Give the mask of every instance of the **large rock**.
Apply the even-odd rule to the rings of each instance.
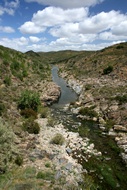
[[[114,125],[114,130],[117,131],[127,132],[127,128],[121,125]]]
[[[59,98],[61,93],[60,87],[53,82],[50,82],[44,87],[43,92],[41,98],[41,100],[45,102],[47,104],[52,104],[54,102],[58,101]]]

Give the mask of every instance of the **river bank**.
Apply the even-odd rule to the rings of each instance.
[[[98,121],[99,125],[99,127],[102,131],[102,133],[106,133],[105,134],[113,137],[121,151],[121,156],[125,163],[127,164],[127,118],[126,110],[127,112],[127,105],[124,101],[125,95],[124,97],[126,90],[127,92],[127,85],[126,80],[121,80],[117,78],[115,79],[109,76],[102,76],[98,78],[93,78],[87,77],[83,79],[77,79],[63,72],[59,74],[67,81],[68,86],[74,90],[79,96],[78,100],[75,104],[75,106],[71,109],[73,113],[77,115],[77,117],[82,119]]]

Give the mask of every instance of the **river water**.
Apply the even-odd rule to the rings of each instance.
[[[65,105],[76,101],[78,97],[76,93],[71,89],[70,89],[65,81],[65,80],[58,76],[58,69],[55,65],[52,69],[52,78],[55,83],[60,86],[61,90],[61,96],[59,99],[59,101],[51,106],[52,112],[55,118],[71,131],[75,132],[79,132],[79,134],[83,137],[88,137],[90,140],[90,142],[94,143],[95,147],[98,151],[102,152],[102,157],[99,159],[94,156],[90,158],[88,162],[85,162],[85,161],[81,163],[84,168],[88,171],[89,175],[93,178],[95,185],[96,186],[91,189],[106,190],[127,190],[127,168],[123,162],[120,156],[120,151],[117,146],[113,138],[112,138],[107,135],[102,133],[102,131],[98,128],[98,124],[94,122],[90,121],[82,121],[75,117],[77,116],[71,113],[73,112],[64,109]],[[78,127],[73,127],[76,126]]]

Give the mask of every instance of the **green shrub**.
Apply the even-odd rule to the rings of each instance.
[[[103,70],[103,74],[106,75],[112,72],[113,70],[113,66],[109,66]]]
[[[18,155],[15,160],[15,163],[19,166],[21,166],[23,163],[23,157],[20,155]]]
[[[26,118],[34,117],[32,118],[37,119],[37,112],[36,112],[30,108],[26,108],[23,110],[21,110],[20,114]]]
[[[2,103],[0,103],[0,116],[2,116],[2,114],[5,110],[5,105]]]
[[[50,180],[54,180],[54,174],[50,172],[45,172],[39,171],[37,174],[37,179]]]
[[[80,107],[79,114],[84,115],[86,115],[92,117],[97,117],[98,116],[96,112],[96,111],[93,110],[93,107],[82,107],[81,109]]]
[[[50,168],[51,166],[51,164],[50,163],[46,163],[45,166],[45,167]]]
[[[48,115],[48,107],[40,106],[38,108],[39,115],[40,113],[41,118],[46,118]]]
[[[30,118],[24,122],[23,125],[23,130],[26,131],[31,134],[38,134],[40,130],[40,128],[39,124],[35,122],[32,118]]]
[[[65,140],[63,136],[60,134],[58,133],[52,138],[51,143],[53,144],[62,145],[63,144]]]
[[[111,129],[115,124],[115,121],[114,121],[110,119],[106,121],[106,125],[105,126],[107,130]]]
[[[119,104],[122,104],[127,102],[127,95],[126,94],[124,95],[119,96],[121,95],[119,95],[114,98],[115,100],[119,102]]]
[[[92,85],[90,84],[86,84],[85,86],[85,90],[90,90],[92,87]]]
[[[24,69],[22,72],[22,76],[25,77],[29,76],[28,75],[27,70]]]
[[[32,109],[32,110],[36,111],[38,110],[38,106],[41,104],[39,94],[36,92],[28,90],[24,90],[26,91],[23,91],[19,99],[18,104],[18,108],[22,110],[28,108]]]
[[[123,49],[125,47],[123,45],[119,45],[115,48],[118,49]]]
[[[18,62],[13,62],[12,64],[11,62],[10,68],[11,66],[11,70],[13,70],[18,71],[20,68],[20,63]]]
[[[4,81],[4,83],[7,85],[5,86],[10,86],[11,84],[11,77],[9,76],[5,76]]]

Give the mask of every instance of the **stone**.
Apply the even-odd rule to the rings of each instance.
[[[66,148],[66,152],[69,154],[73,153],[72,152],[72,148],[71,150],[68,146],[68,148]]]
[[[55,175],[55,179],[58,180],[60,177],[61,179],[62,174],[60,170],[58,170]]]
[[[114,125],[114,130],[116,131],[120,131],[127,132],[127,128],[121,125]]]
[[[67,163],[65,167],[67,170],[71,170],[72,168],[72,163],[68,162],[70,163]]]
[[[101,117],[99,117],[99,123],[105,125],[106,124],[105,120]]]

